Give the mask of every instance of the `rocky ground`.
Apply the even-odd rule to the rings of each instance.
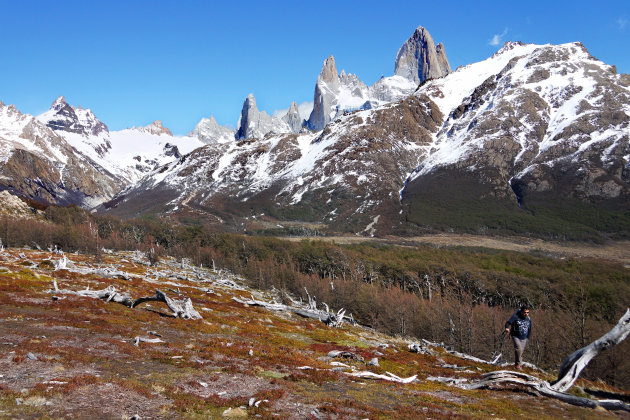
[[[409,352],[410,339],[389,337],[347,322],[336,328],[289,311],[272,311],[233,300],[289,302],[287,296],[247,289],[241,279],[221,271],[197,267],[166,257],[152,267],[143,255],[133,252],[107,253],[100,256],[67,255],[67,264],[58,252],[12,249],[0,252],[0,418],[129,418],[137,414],[141,418],[405,418],[614,418],[621,414],[580,408],[535,395],[513,385],[469,392],[436,380],[440,378],[462,378],[468,382],[499,366],[462,359],[440,347],[425,346],[425,354]],[[116,302],[76,295],[76,291],[105,289],[110,286],[133,299],[154,295],[157,288],[176,301],[189,298],[202,319],[177,319],[163,302],[147,302],[132,308]],[[529,372],[552,380],[553,375],[527,368]],[[591,384],[587,386],[612,391],[606,384]],[[136,336],[149,340],[137,342]]]

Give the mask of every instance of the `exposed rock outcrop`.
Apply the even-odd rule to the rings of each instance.
[[[314,97],[314,106],[307,123],[308,128],[315,131],[322,130],[328,124],[345,113],[369,109],[388,103],[403,99],[412,93],[417,87],[417,83],[400,76],[382,77],[373,85],[369,87],[354,74],[347,73],[343,70],[338,75],[334,57],[330,55],[325,61],[316,83]]]
[[[395,75],[399,75],[408,79],[418,84],[425,80],[443,77],[451,72],[450,66],[447,59],[443,44],[436,46],[433,39],[427,30],[420,25],[414,32],[412,36],[402,45],[397,54],[395,64]]]

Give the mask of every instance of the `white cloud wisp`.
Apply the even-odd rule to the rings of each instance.
[[[497,46],[501,44],[502,43],[502,39],[506,36],[508,32],[508,28],[505,28],[503,32],[500,34],[495,34],[488,43],[489,45],[493,46]]]

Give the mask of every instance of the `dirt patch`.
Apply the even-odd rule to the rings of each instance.
[[[53,407],[63,407],[61,411],[51,410],[49,414],[58,415],[63,415],[63,413],[75,413],[81,413],[80,418],[130,418],[137,414],[142,418],[151,418],[155,419],[172,418],[163,411],[162,407],[169,405],[170,401],[156,393],[150,397],[111,383],[103,384],[94,384],[78,388],[67,395],[56,397],[53,401]]]

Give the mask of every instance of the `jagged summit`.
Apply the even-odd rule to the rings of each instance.
[[[297,133],[302,129],[303,121],[300,115],[298,107],[295,101],[293,101],[286,115],[281,119],[286,123],[290,126],[289,127],[293,133]]]
[[[308,127],[312,130],[322,130],[335,116],[330,114],[333,109],[333,105],[339,93],[340,85],[340,79],[338,74],[334,57],[331,54],[324,62],[316,83],[314,95],[314,103],[312,111],[308,121]]]
[[[90,109],[76,108],[66,102],[66,98],[60,95],[52,103],[50,109],[37,117],[41,121],[50,128],[56,131],[62,131],[84,135],[82,136],[97,135],[109,132],[107,126],[96,117]]]
[[[417,84],[400,76],[384,77],[369,87],[354,74],[343,71],[338,75],[334,57],[330,55],[324,62],[316,83],[313,104],[313,109],[308,119],[307,126],[310,130],[317,131],[321,130],[328,124],[346,112],[368,109],[401,99],[411,94],[416,89]]]
[[[235,137],[238,140],[252,138],[261,138],[266,134],[272,131],[278,133],[285,133],[290,131],[289,126],[279,118],[275,118],[269,115],[264,111],[259,111],[257,107],[254,95],[251,92],[247,97],[244,102]]]
[[[51,105],[50,109],[60,109],[66,105],[67,105],[67,102],[64,96],[60,95],[55,99]]]
[[[324,62],[322,69],[318,78],[318,80],[327,83],[333,87],[338,86],[339,82],[339,77],[336,66],[335,60],[333,55],[330,55]]]
[[[209,118],[202,118],[198,124],[195,127],[193,131],[189,133],[189,136],[196,137],[202,142],[206,144],[219,143],[225,143],[234,141],[235,136],[235,132],[232,128],[220,126],[213,115]]]
[[[395,64],[395,75],[400,75],[418,84],[427,79],[439,78],[444,76],[451,72],[450,64],[448,62],[443,44],[441,43],[436,47],[433,39],[428,31],[424,27],[419,26],[408,40],[402,45],[397,54]]]

